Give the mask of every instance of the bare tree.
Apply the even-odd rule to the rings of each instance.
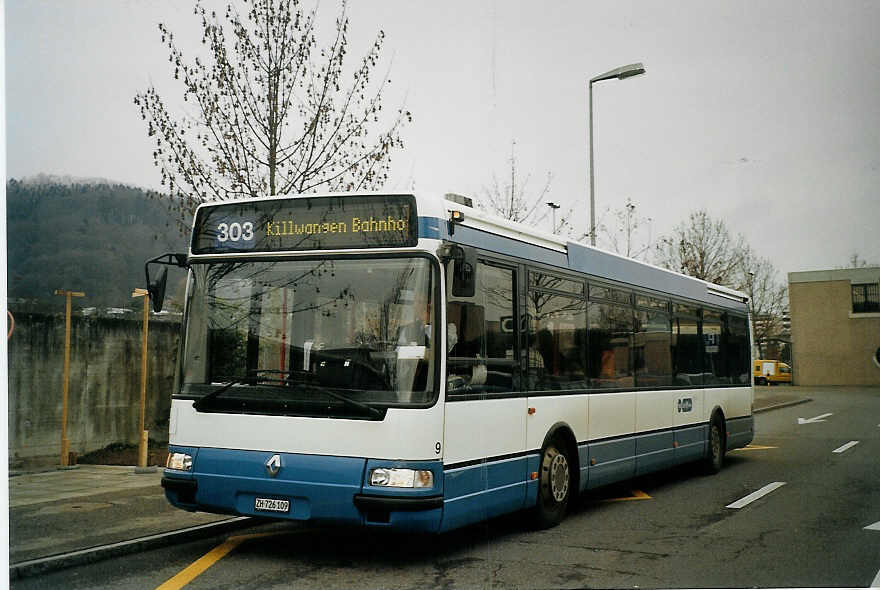
[[[661,238],[655,248],[656,262],[663,267],[714,283],[733,286],[739,281],[739,272],[745,258],[750,252],[742,235],[732,236],[723,220],[713,220],[704,209],[690,213],[687,221],[676,226],[671,235]]]
[[[651,217],[642,217],[636,213],[637,205],[628,198],[623,208],[615,211],[608,210],[607,213],[611,213],[614,221],[610,225],[600,221],[597,225],[597,230],[602,238],[598,244],[619,254],[636,259],[646,259],[653,246],[650,231]],[[647,229],[647,237],[644,236]]]
[[[657,263],[666,268],[739,290],[749,295],[755,342],[760,357],[764,354],[767,342],[782,333],[782,320],[787,304],[787,288],[777,280],[778,273],[771,261],[754,253],[741,235],[732,236],[723,220],[713,220],[704,209],[690,214],[687,221],[676,226],[672,235],[662,238],[656,248]]]
[[[516,143],[514,139],[511,149],[509,175],[505,174],[504,180],[499,180],[498,176],[493,173],[491,186],[483,189],[484,202],[479,202],[479,206],[505,219],[535,226],[544,223],[551,214],[548,201],[553,175],[548,171],[542,188],[533,192],[529,186],[532,176],[530,172],[523,178],[519,169],[515,151]],[[571,227],[569,220],[572,212],[570,208],[567,214],[559,214],[551,233],[567,236]]]
[[[853,252],[853,254],[849,258],[849,263],[847,268],[862,268],[875,265],[870,263],[860,256],[857,252]]]
[[[161,183],[178,204],[182,223],[198,203],[212,200],[313,191],[317,189],[344,190],[379,187],[388,177],[391,149],[403,147],[399,132],[404,123],[412,120],[410,113],[399,108],[387,124],[382,116],[382,96],[390,78],[375,75],[385,38],[381,30],[353,72],[343,68],[348,51],[348,20],[345,1],[341,5],[331,43],[319,49],[315,27],[316,9],[304,10],[299,0],[241,0],[244,16],[230,3],[222,18],[196,1],[193,13],[201,20],[203,54],[187,61],[166,24],[158,24],[162,42],[167,48],[174,77],[183,85],[183,98],[191,107],[176,119],[154,86],[134,96],[150,137],[156,141],[152,159],[161,172]]]
[[[749,305],[753,323],[754,343],[758,350],[759,358],[764,358],[765,348],[769,340],[779,337],[783,331],[783,318],[787,305],[787,287],[777,280],[777,270],[769,259],[759,257],[749,252],[743,259],[736,288],[748,294],[750,301]]]

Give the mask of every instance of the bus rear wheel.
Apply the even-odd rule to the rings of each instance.
[[[564,446],[557,439],[549,443],[542,452],[539,476],[539,486],[537,502],[535,509],[535,520],[538,528],[550,528],[560,523],[564,518],[572,492],[571,466],[568,457],[564,451]]]
[[[709,428],[708,447],[708,453],[704,461],[704,469],[707,474],[716,474],[722,469],[725,449],[724,433],[722,424],[718,415],[713,416]]]

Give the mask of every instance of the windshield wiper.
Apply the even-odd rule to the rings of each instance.
[[[326,387],[312,384],[307,384],[306,387],[327,395],[342,402],[367,412],[376,418],[381,419],[384,415],[379,409],[372,405],[361,402],[349,397],[336,392]]]
[[[249,372],[247,376],[233,379],[194,402],[193,407],[199,411],[205,409],[207,403],[215,399],[235,385],[254,383],[258,378],[261,382],[289,386],[295,385],[290,378],[269,379],[258,377],[262,374],[285,374],[289,372],[269,369],[264,370],[257,370]],[[310,383],[300,383],[300,385],[321,393],[366,412],[380,420],[384,414],[376,407],[356,400],[325,387]],[[300,373],[304,376],[309,374],[295,370],[294,373]]]
[[[255,370],[249,372],[246,377],[235,378],[223,385],[200,398],[194,402],[193,407],[200,411],[205,408],[205,404],[218,397],[235,385],[255,383],[261,373],[278,373],[281,371],[269,370]],[[270,382],[277,382],[281,384],[286,382],[280,379],[278,380],[270,380]]]

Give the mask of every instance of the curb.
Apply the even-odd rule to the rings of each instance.
[[[793,400],[790,401],[782,402],[759,408],[755,408],[752,413],[757,413],[801,404],[813,401],[812,398],[801,398]]]
[[[120,556],[208,537],[230,531],[248,527],[260,523],[259,519],[242,516],[220,521],[114,543],[10,564],[10,581],[75,566],[91,563],[112,557]]]

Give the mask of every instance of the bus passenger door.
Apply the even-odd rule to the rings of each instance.
[[[445,498],[444,529],[459,526],[522,508],[525,498],[527,465],[523,453],[525,446],[526,402],[520,395],[520,371],[518,359],[516,322],[512,321],[516,311],[516,273],[514,268],[480,261],[477,265],[476,291],[472,298],[456,298],[451,295],[451,281],[447,282],[447,328],[448,344],[445,435]]]

